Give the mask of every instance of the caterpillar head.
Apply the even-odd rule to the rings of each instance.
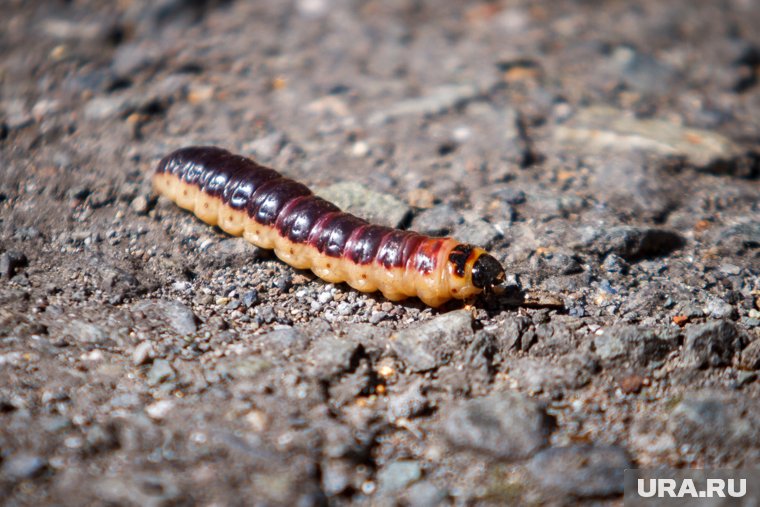
[[[505,279],[505,270],[497,260],[489,254],[483,252],[475,261],[472,268],[471,275],[473,284],[476,288],[485,290],[487,293],[495,286],[501,284]]]
[[[502,283],[505,278],[505,272],[502,266],[496,259],[481,248],[466,244],[458,244],[451,251],[449,255],[450,271],[449,285],[452,297],[459,299],[465,299],[483,291],[490,292],[493,287]]]

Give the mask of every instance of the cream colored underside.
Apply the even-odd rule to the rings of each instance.
[[[248,216],[247,212],[235,210],[224,204],[220,198],[210,196],[199,190],[197,186],[188,184],[169,174],[154,174],[153,183],[156,192],[167,197],[179,206],[192,212],[202,220],[212,226],[217,225],[231,235],[241,236],[258,247],[272,249],[281,260],[298,269],[311,269],[319,278],[332,283],[345,282],[355,289],[364,292],[380,291],[388,300],[397,301],[416,296],[431,307],[437,307],[452,298],[464,299],[481,292],[470,283],[470,265],[464,278],[456,276],[451,272],[452,267],[447,260],[449,253],[459,242],[449,238],[440,250],[437,265],[445,267],[426,274],[413,269],[394,268],[388,269],[376,263],[361,265],[346,259],[326,256],[310,245],[301,243],[295,243],[280,235],[274,227],[261,225]]]

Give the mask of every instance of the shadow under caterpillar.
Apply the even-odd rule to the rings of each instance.
[[[211,225],[217,225],[231,235],[241,236],[258,247],[272,249],[281,260],[298,269],[311,269],[319,278],[332,283],[345,282],[355,289],[364,292],[380,291],[388,300],[396,301],[415,296],[431,307],[437,307],[451,299],[468,299],[501,283],[505,277],[504,270],[498,261],[481,248],[459,242],[452,238],[439,238],[373,224],[340,210],[337,206],[315,195],[305,186],[247,158],[216,147],[192,146],[174,151],[159,162],[153,177],[153,189]]]

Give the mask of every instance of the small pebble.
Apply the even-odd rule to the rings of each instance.
[[[147,374],[147,383],[151,386],[155,386],[166,381],[175,378],[175,372],[167,360],[162,359],[154,361],[153,365]]]
[[[155,353],[152,343],[148,341],[145,341],[139,344],[138,344],[133,353],[132,360],[134,365],[138,366],[146,364],[152,359]]]
[[[0,257],[0,276],[7,278],[11,278],[19,272],[21,268],[27,266],[28,261],[25,255],[21,252],[12,250],[3,253]]]

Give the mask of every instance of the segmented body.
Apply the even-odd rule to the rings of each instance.
[[[381,291],[386,298],[393,301],[416,296],[430,306],[437,307],[452,298],[465,299],[483,291],[473,283],[473,266],[479,258],[487,255],[483,249],[461,243],[451,238],[436,238],[373,224],[340,210],[337,206],[315,195],[305,186],[249,159],[215,147],[187,147],[174,152],[160,161],[153,177],[154,189],[209,224],[218,226],[230,234],[241,237],[262,248],[273,249],[278,257],[295,268],[310,269],[323,280],[334,283],[345,282],[355,289],[365,292]]]

